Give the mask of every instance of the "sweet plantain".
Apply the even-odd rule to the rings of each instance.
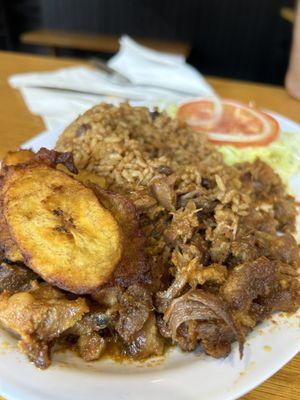
[[[15,165],[27,162],[33,159],[35,155],[35,154],[32,150],[26,149],[19,149],[21,150],[11,151],[7,152],[7,153],[3,159],[3,165],[9,166],[11,165]]]
[[[118,224],[110,212],[101,205],[93,191],[63,172],[44,164],[34,164],[29,164],[11,168],[5,175],[2,192],[3,200],[3,214],[13,239],[20,250],[26,264],[40,275],[44,280],[61,288],[79,294],[90,292],[107,282],[114,271],[120,260],[122,251],[121,236]]]

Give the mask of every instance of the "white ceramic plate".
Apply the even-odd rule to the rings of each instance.
[[[217,400],[229,400],[238,398],[267,379],[297,354],[300,349],[300,313],[288,318],[281,313],[257,327],[248,337],[243,359],[239,359],[237,345],[233,344],[233,350],[229,358],[218,360],[203,355],[185,354],[175,349],[163,360],[142,365],[136,364],[118,364],[108,360],[86,363],[71,353],[55,354],[51,368],[45,371],[40,371],[30,364],[24,356],[18,352],[15,340],[6,333],[1,331],[0,360],[0,394],[11,400],[73,400],[92,399],[119,400],[151,400],[155,399],[190,400],[194,399]],[[23,145],[37,150],[42,146],[52,148],[59,132],[44,132]],[[300,126],[286,118],[276,115],[283,131],[295,131],[300,133]],[[293,187],[300,200],[300,175],[293,179]]]

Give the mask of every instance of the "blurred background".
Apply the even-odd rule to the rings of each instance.
[[[68,56],[86,58],[96,55],[107,60],[118,48],[118,39],[121,34],[127,34],[149,46],[166,51],[176,52],[184,54],[189,62],[205,74],[266,83],[283,84],[288,62],[291,43],[294,1],[288,0],[148,0],[0,0],[0,49],[41,54],[51,54],[61,57]]]

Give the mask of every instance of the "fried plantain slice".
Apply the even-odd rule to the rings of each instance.
[[[10,231],[3,213],[3,198],[2,194],[3,184],[3,176],[1,176],[0,181],[0,253],[2,257],[11,261],[16,262],[23,262],[24,260],[22,255],[17,245],[11,235]]]
[[[4,258],[14,262],[23,262],[24,260],[22,255],[17,245],[12,237],[8,226],[3,214],[2,209],[0,209],[0,251],[3,255]]]
[[[79,169],[77,174],[74,174],[69,171],[64,165],[60,164],[56,168],[60,170],[71,176],[75,179],[83,183],[84,184],[89,185],[90,183],[99,185],[100,187],[105,188],[107,187],[107,183],[105,178],[85,169],[80,170]]]
[[[7,152],[4,158],[3,159],[3,165],[8,166],[15,165],[27,162],[35,158],[35,154],[32,150],[26,149],[19,149],[21,150],[11,151]]]
[[[121,259],[122,248],[121,237],[118,224],[110,212],[101,205],[93,191],[63,172],[43,164],[29,164],[10,168],[4,177],[3,190],[3,213],[11,234],[25,260],[26,265],[38,273],[44,280],[61,288],[79,294],[88,293],[107,282]]]
[[[87,184],[91,183],[96,184],[103,188],[105,188],[107,187],[107,183],[105,178],[87,170],[83,169],[81,170],[79,170],[77,175],[74,175],[74,178],[85,184]]]

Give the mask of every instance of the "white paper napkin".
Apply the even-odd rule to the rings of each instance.
[[[215,96],[214,92],[198,71],[186,63],[183,56],[164,53],[149,49],[138,44],[125,35],[120,41],[120,50],[109,62],[109,66],[129,79],[130,83],[121,82],[101,71],[84,66],[65,68],[50,72],[18,74],[9,78],[10,85],[20,90],[29,109],[32,113],[40,115],[43,119],[48,129],[54,129],[58,126],[66,125],[80,114],[94,105],[103,101],[114,103],[127,100],[136,104],[161,105],[176,103],[191,97]]]
[[[120,40],[120,51],[108,61],[108,65],[117,71],[129,78],[131,82],[137,85],[153,85],[168,89],[172,89],[186,93],[197,97],[205,95],[211,96],[215,95],[214,91],[199,72],[193,67],[185,62],[184,56],[159,52],[140,45],[127,36],[123,36]]]

